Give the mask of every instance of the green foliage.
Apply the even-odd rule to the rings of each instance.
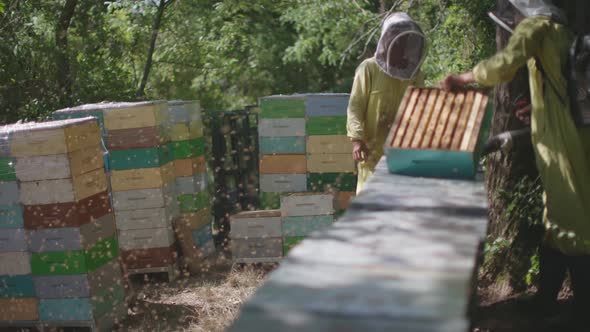
[[[380,30],[380,23],[386,13],[379,11],[382,3],[387,10],[407,10],[420,22],[428,36],[431,50],[423,68],[429,83],[434,84],[447,73],[466,70],[494,50],[493,27],[485,14],[492,4],[493,0],[382,0],[269,0],[251,1],[229,0],[176,0],[165,10],[158,36],[146,93],[149,99],[200,99],[207,109],[232,109],[255,103],[260,96],[304,92],[349,92],[355,69],[362,59],[372,56]],[[68,54],[73,79],[71,100],[76,104],[113,100],[133,100],[143,72],[158,1],[152,0],[78,1],[68,32]],[[58,0],[0,1],[0,89],[1,122],[44,117],[57,108],[66,107],[58,98],[56,64],[55,29],[65,1]]]
[[[539,257],[538,253],[536,253],[530,257],[530,267],[525,277],[525,279],[526,283],[529,287],[538,283],[540,268],[539,261]]]
[[[450,1],[422,0],[409,10],[414,18],[420,22],[423,29],[428,36],[429,44],[429,53],[423,67],[428,83],[432,85],[437,83],[448,73],[460,73],[471,69],[481,60],[489,56],[495,52],[495,30],[493,25],[487,17],[487,12],[494,7],[495,1],[491,0],[454,0]]]
[[[509,248],[511,244],[511,241],[502,237],[497,238],[493,239],[488,238],[487,244],[484,250],[484,265],[489,263],[495,257]]]
[[[544,206],[543,204],[542,197],[543,189],[539,178],[532,180],[528,177],[524,177],[517,182],[511,191],[501,191],[498,198],[507,202],[507,207],[505,213],[511,224],[517,225],[520,223],[525,223],[530,226],[541,226]]]
[[[538,247],[541,243],[543,231],[542,219],[543,213],[542,188],[539,177],[534,180],[524,177],[516,182],[510,190],[499,192],[494,199],[504,201],[506,208],[501,220],[506,220],[504,227],[500,233],[505,235],[495,238],[491,235],[487,239],[484,265],[482,270],[485,282],[497,282],[499,278],[508,282],[514,291],[524,291],[529,287],[537,282],[539,269],[538,256]]]

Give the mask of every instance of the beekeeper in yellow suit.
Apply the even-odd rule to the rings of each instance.
[[[353,147],[353,159],[358,162],[358,176],[357,193],[361,190],[368,177],[372,174],[377,163],[384,153],[383,146],[395,117],[402,98],[408,86],[417,85],[422,86],[424,79],[420,69],[426,53],[426,41],[421,29],[406,13],[393,13],[384,20],[380,39],[374,56],[362,62],[357,69],[351,93],[347,114],[347,136],[351,139]]]
[[[544,189],[544,222],[546,230],[540,257],[540,287],[533,301],[541,315],[551,312],[564,279],[566,270],[570,271],[575,298],[574,304],[577,321],[584,320],[588,324],[590,312],[590,129],[576,126],[571,114],[565,74],[568,53],[574,37],[566,25],[565,14],[548,0],[509,0],[515,13],[517,25],[506,47],[491,58],[480,63],[470,72],[460,75],[450,75],[441,82],[441,88],[448,89],[476,82],[481,85],[490,86],[511,81],[518,69],[527,65],[529,74],[532,110],[531,119],[532,136],[537,164]]]

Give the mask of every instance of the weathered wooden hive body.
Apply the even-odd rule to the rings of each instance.
[[[478,91],[474,90],[455,92],[446,92],[439,89],[409,87],[405,95],[385,145],[389,168],[392,173],[416,176],[452,178],[474,178],[482,145],[487,137],[492,114],[488,96]]]

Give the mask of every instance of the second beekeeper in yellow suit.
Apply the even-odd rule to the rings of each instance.
[[[377,163],[384,153],[383,147],[407,87],[414,85],[422,86],[424,79],[420,69],[426,53],[426,41],[421,29],[406,13],[393,13],[384,20],[380,39],[374,56],[362,62],[357,68],[350,98],[347,115],[347,136],[351,139],[353,146],[353,157],[358,163],[358,176],[357,193],[361,190],[368,177],[372,174]]]
[[[575,316],[583,331],[588,331],[590,308],[590,127],[578,127],[570,110],[571,105],[567,89],[568,83],[563,73],[567,70],[568,53],[574,37],[571,31],[567,28],[565,14],[548,0],[509,0],[516,12],[516,27],[506,47],[491,58],[480,63],[470,72],[459,75],[450,75],[441,82],[441,87],[447,89],[472,83],[489,86],[511,81],[518,69],[524,66],[528,66],[532,110],[531,121],[532,137],[537,165],[544,188],[544,209],[545,240],[540,252],[540,284],[534,303],[539,315],[545,315],[555,310],[556,298],[565,277],[566,270],[570,271],[574,293]]]

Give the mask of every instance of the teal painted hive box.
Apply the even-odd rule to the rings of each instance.
[[[305,154],[306,150],[306,137],[259,137],[259,145],[260,153],[265,154]]]
[[[22,206],[18,205],[0,205],[0,229],[5,228],[24,228],[23,211]]]
[[[159,147],[145,148],[125,150],[113,150],[108,153],[109,169],[114,170],[124,170],[144,168],[160,167],[172,161],[173,155],[170,147],[164,145]]]
[[[0,298],[31,298],[36,296],[32,275],[17,275],[15,276],[0,276]]]
[[[392,173],[411,176],[462,179],[473,179],[476,174],[483,146],[489,134],[493,109],[488,97],[482,93],[474,90],[455,92],[445,92],[441,90],[432,88],[418,88],[412,87],[407,90],[385,146],[388,168]]]

